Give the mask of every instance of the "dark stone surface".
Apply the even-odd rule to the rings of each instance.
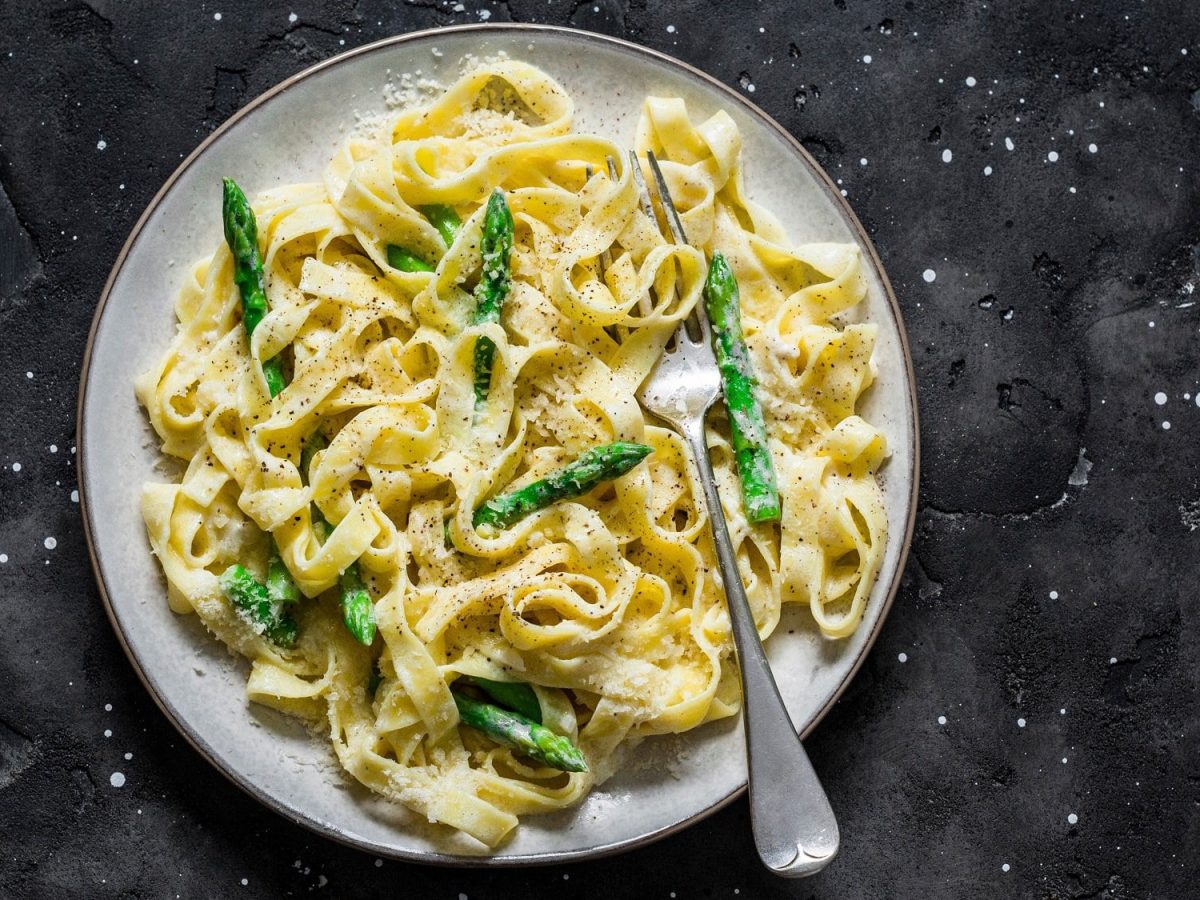
[[[227,897],[231,896],[582,897],[1197,897],[1200,868],[1200,658],[1196,598],[1200,551],[1200,309],[1193,302],[1200,220],[1197,150],[1200,145],[1200,10],[1192,0],[1139,3],[953,2],[673,3],[626,0],[453,2],[27,2],[0,3],[0,417],[0,596],[0,895],[7,897]],[[805,884],[775,881],[756,864],[744,801],[661,844],[596,864],[507,872],[438,870],[375,860],[289,824],[241,794],[179,738],[138,683],[104,616],[86,557],[73,482],[74,404],[86,332],[104,279],[136,217],[182,156],[247,100],[303,67],[385,35],[482,18],[570,24],[626,37],[677,55],[745,91],[799,137],[842,184],[877,243],[905,311],[920,385],[925,455],[918,529],[904,587],[875,653],[809,745],[843,823],[843,853],[832,869]]]

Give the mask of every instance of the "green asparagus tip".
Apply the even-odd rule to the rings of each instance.
[[[452,690],[461,721],[465,724],[482,732],[492,739],[550,767],[569,772],[587,772],[588,768],[582,752],[567,738],[558,734],[526,717],[490,704],[475,700],[456,690]]]
[[[340,577],[340,599],[344,623],[348,631],[364,646],[370,646],[375,639],[377,628],[374,612],[374,606],[370,593],[362,582],[357,562],[347,567]]]

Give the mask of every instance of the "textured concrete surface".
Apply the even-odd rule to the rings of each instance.
[[[0,5],[0,328],[0,689],[0,897],[534,897],[1196,897],[1200,863],[1200,645],[1195,591],[1200,570],[1200,307],[1196,306],[1200,130],[1200,8],[1188,0],[1142,3],[970,2],[648,3],[643,0],[403,2],[108,2],[34,4],[14,0]],[[105,277],[134,220],[183,155],[246,101],[298,69],[395,32],[483,19],[552,22],[620,35],[679,56],[748,93],[803,141],[843,187],[879,247],[906,314],[920,387],[925,455],[919,525],[904,588],[874,654],[809,746],[842,820],[844,851],[831,870],[796,885],[766,876],[755,861],[744,801],[670,840],[607,862],[513,872],[445,871],[378,861],[290,825],[243,795],[180,740],[137,681],[104,616],[86,557],[74,487],[74,403],[87,328]]]

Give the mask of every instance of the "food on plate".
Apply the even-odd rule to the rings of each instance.
[[[743,180],[740,133],[722,110],[695,122],[680,98],[647,97],[637,126],[636,150],[656,152],[692,244],[671,244],[640,204],[627,149],[607,136],[574,132],[572,97],[548,74],[523,62],[503,60],[477,66],[428,103],[399,110],[383,126],[351,135],[316,182],[286,183],[247,197],[232,179],[224,185],[224,244],[203,247],[175,303],[179,326],[166,353],[135,384],[166,456],[180,461],[179,477],[144,485],[141,509],[176,612],[197,614],[212,633],[249,662],[248,698],[305,719],[329,740],[344,770],[372,790],[493,847],[511,833],[520,816],[570,807],[621,767],[630,747],[655,734],[684,732],[739,711],[740,688],[702,493],[682,438],[643,412],[634,395],[680,322],[701,302],[711,318],[726,397],[709,419],[711,455],[755,621],[764,638],[776,628],[783,603],[807,605],[815,628],[833,640],[856,630],[880,564],[888,532],[877,472],[887,453],[884,435],[857,414],[858,400],[874,379],[875,326],[854,316],[866,289],[856,245],[791,242],[772,216],[748,198]]]

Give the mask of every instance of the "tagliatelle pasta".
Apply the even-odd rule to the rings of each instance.
[[[823,634],[838,639],[855,631],[881,561],[888,529],[876,472],[887,452],[884,436],[855,412],[873,378],[874,325],[835,322],[865,296],[858,248],[841,244],[790,245],[778,223],[744,195],[739,130],[723,111],[695,125],[681,99],[648,97],[637,132],[637,150],[657,152],[692,246],[670,245],[640,209],[626,149],[602,136],[572,132],[572,98],[543,71],[516,61],[477,67],[427,105],[401,111],[379,134],[347,140],[318,182],[268,190],[255,203],[270,311],[247,341],[229,251],[223,246],[192,269],[175,304],[180,327],[169,349],[135,385],[166,453],[187,463],[179,482],[145,484],[142,506],[152,548],[164,568],[173,610],[197,613],[216,636],[250,660],[249,699],[307,719],[328,734],[340,762],[355,780],[429,818],[496,846],[525,814],[570,807],[615,770],[618,746],[655,734],[682,732],[737,712],[741,694],[702,493],[682,439],[642,412],[634,395],[674,329],[700,299],[709,254],[720,249],[739,280],[743,320],[783,499],[780,523],[748,524],[720,404],[710,419],[711,456],[759,633],[770,635],[786,602],[806,604]],[[543,767],[461,725],[449,685],[462,674],[533,684],[547,727],[578,742],[590,771],[571,774]],[[631,472],[579,499],[556,503],[499,532],[472,528],[472,513],[486,498],[543,477],[593,447],[616,441],[639,441],[655,451]],[[304,598],[294,607],[300,638],[290,650],[272,644],[233,609],[217,579],[233,562],[264,574],[271,536]],[[483,206],[494,189],[504,190],[515,224],[511,290],[500,323],[471,324]],[[340,573],[357,561],[374,602],[380,637],[368,648],[342,626],[335,590]],[[472,351],[481,334],[497,346],[488,403],[474,409]],[[449,247],[418,206],[453,206],[464,222]],[[388,264],[387,245],[400,245],[437,264],[432,273],[399,271]],[[271,399],[260,363],[283,352],[292,382]],[[331,442],[300,472],[301,446],[320,427]],[[319,536],[313,508],[333,527]]]

